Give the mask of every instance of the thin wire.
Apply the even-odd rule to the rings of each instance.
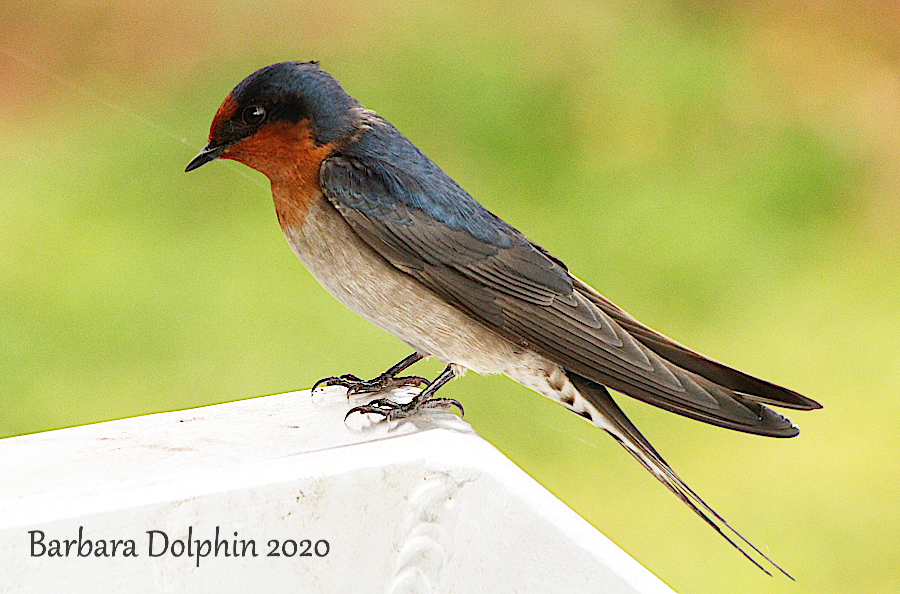
[[[106,107],[138,122],[144,126],[187,146],[192,146],[187,138],[176,134],[170,130],[146,118],[136,111],[113,102],[99,95],[91,89],[57,73],[21,54],[13,51],[8,48],[0,46],[0,52],[15,61],[49,78],[82,96],[98,102]],[[242,177],[255,185],[264,189],[269,189],[268,185],[257,178],[250,175],[240,166],[234,163],[221,161],[217,161],[232,172]]]

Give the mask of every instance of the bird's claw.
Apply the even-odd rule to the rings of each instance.
[[[376,393],[388,389],[409,386],[427,386],[431,383],[425,378],[418,376],[410,376],[394,377],[384,373],[373,379],[364,380],[352,374],[345,374],[340,376],[334,376],[321,379],[314,384],[311,391],[313,394],[319,386],[341,386],[347,388],[347,396],[365,393]]]
[[[327,386],[333,386],[337,385],[347,387],[349,388],[355,382],[360,382],[365,381],[360,378],[352,374],[346,374],[339,376],[334,376],[323,378],[314,383],[310,391],[314,393],[317,388],[322,385]]]
[[[462,405],[454,399],[446,398],[422,399],[417,397],[408,403],[402,404],[383,398],[373,400],[365,405],[355,407],[349,410],[345,416],[345,422],[351,414],[357,412],[363,414],[377,414],[388,420],[394,420],[409,417],[424,409],[435,408],[450,409],[454,407],[458,408],[461,417],[465,415]]]

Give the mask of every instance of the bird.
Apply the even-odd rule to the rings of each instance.
[[[212,120],[207,144],[185,168],[188,172],[216,159],[231,159],[268,176],[278,222],[293,252],[321,286],[347,308],[405,342],[414,352],[375,378],[366,381],[351,373],[322,379],[314,385],[340,385],[355,393],[376,393],[399,386],[426,386],[406,404],[379,397],[346,413],[375,414],[390,419],[404,418],[427,408],[463,408],[455,399],[434,397],[438,389],[467,370],[506,377],[558,403],[609,434],[649,472],[763,572],[772,575],[764,564],[792,577],[734,529],[683,482],[618,406],[609,389],[689,418],[741,432],[774,437],[796,437],[799,428],[766,405],[802,410],[821,409],[820,403],[788,389],[744,373],[694,351],[639,322],[572,273],[562,261],[482,206],[389,122],[350,96],[317,62],[281,62],[251,73],[228,94]],[[434,380],[399,374],[427,356],[447,366]]]

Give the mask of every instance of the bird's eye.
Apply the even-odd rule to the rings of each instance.
[[[257,105],[251,105],[243,109],[241,116],[243,122],[249,126],[257,126],[265,120],[267,114],[264,107]]]

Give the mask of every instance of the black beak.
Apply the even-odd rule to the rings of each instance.
[[[225,150],[230,144],[215,146],[210,143],[195,157],[190,162],[186,167],[185,172],[189,172],[221,156]]]

